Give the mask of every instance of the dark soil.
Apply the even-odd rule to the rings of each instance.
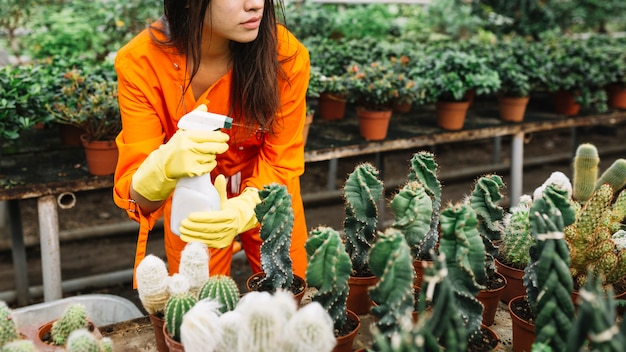
[[[266,279],[265,274],[261,273],[258,275],[253,275],[246,281],[249,291],[275,292],[274,287],[270,280]],[[291,292],[295,296],[302,295],[306,288],[306,284],[304,280],[298,276],[294,276],[293,281],[287,291]]]
[[[491,329],[486,327],[481,327],[481,334],[480,338],[473,340],[468,343],[467,351],[478,352],[488,351],[492,351],[496,348],[500,341]]]
[[[528,302],[526,298],[515,300],[510,303],[510,306],[513,313],[523,320],[530,323],[530,324],[534,324],[535,317]]]

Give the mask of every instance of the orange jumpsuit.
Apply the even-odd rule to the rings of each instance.
[[[209,112],[228,115],[231,103],[230,95],[232,71],[220,78],[196,102],[191,87],[182,95],[186,84],[186,58],[170,48],[160,47],[152,41],[148,30],[144,30],[117,53],[115,65],[119,83],[119,99],[123,128],[116,140],[119,150],[119,158],[115,174],[114,201],[121,208],[126,210],[130,218],[140,223],[140,231],[136,248],[135,269],[146,254],[147,238],[157,219],[164,215],[165,246],[170,274],[178,272],[181,251],[186,243],[170,231],[171,195],[160,208],[146,217],[138,210],[130,199],[129,190],[132,176],[147,156],[175,134],[178,119],[201,104],[207,104]],[[286,185],[292,197],[294,216],[291,250],[294,274],[305,277],[306,267],[306,255],[304,244],[307,238],[307,231],[300,189],[300,177],[304,171],[304,144],[302,134],[306,109],[306,92],[308,85],[310,65],[308,50],[290,33],[282,26],[278,26],[278,56],[289,82],[279,81],[281,105],[274,134],[261,132],[253,133],[235,126],[222,132],[230,134],[229,151],[217,156],[217,166],[211,175],[224,174],[229,180],[229,193],[233,185],[233,179],[240,179],[240,186],[230,194],[235,194],[247,187],[262,189],[265,185],[276,182]],[[253,272],[260,272],[260,239],[257,228],[238,235]],[[223,249],[211,249],[209,268],[211,275],[230,273],[232,251],[231,247]],[[233,116],[235,124],[241,121]]]

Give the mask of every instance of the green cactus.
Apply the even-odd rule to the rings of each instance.
[[[261,202],[255,207],[255,212],[258,220],[261,225],[260,232],[260,236],[263,241],[261,248],[261,266],[265,275],[261,284],[269,284],[273,291],[280,288],[285,289],[289,289],[293,282],[292,260],[290,256],[291,236],[294,218],[291,197],[287,190],[286,186],[276,183],[264,186],[264,188],[258,192]]]
[[[598,167],[600,160],[596,147],[593,144],[585,143],[578,146],[573,162],[573,199],[579,202],[585,202],[591,195],[595,189],[599,170]]]
[[[100,348],[101,352],[113,352],[113,342],[111,338],[107,337],[104,337],[100,339]]]
[[[72,332],[67,339],[66,352],[101,352],[101,350],[99,342],[93,334],[86,329],[80,329]]]
[[[626,159],[616,159],[610,167],[606,169],[598,179],[595,187],[597,190],[601,185],[606,183],[610,185],[614,192],[619,192],[626,184]]]
[[[464,203],[458,203],[447,207],[442,212],[440,217],[441,229],[439,252],[445,255],[449,278],[454,284],[455,295],[458,303],[458,313],[465,323],[469,340],[473,340],[481,337],[481,329],[483,305],[475,298],[483,287],[477,282],[484,282],[486,276],[485,267],[485,248],[481,237],[478,231],[478,217],[472,207]]]
[[[501,189],[505,186],[500,176],[493,174],[481,176],[475,183],[469,200],[469,205],[473,208],[477,215],[478,221],[478,230],[482,238],[486,253],[485,261],[486,277],[485,281],[478,280],[478,284],[485,285],[488,279],[495,277],[495,260],[498,256],[498,248],[495,244],[495,241],[499,241],[502,237],[502,221],[504,217],[504,210],[498,203],[502,198]]]
[[[37,352],[38,350],[32,341],[28,340],[14,340],[4,345],[0,348],[0,352]]]
[[[233,310],[239,301],[240,293],[238,286],[232,277],[225,275],[214,275],[209,278],[198,293],[198,301],[207,298],[216,300],[220,305],[219,311],[222,313]]]
[[[335,329],[341,329],[347,320],[347,299],[349,291],[348,281],[351,271],[351,262],[338,231],[328,227],[320,226],[310,232],[309,237],[305,244],[308,260],[306,272],[306,279],[309,286],[318,288],[311,300],[320,303],[333,319]]]
[[[82,304],[72,304],[67,307],[61,317],[52,324],[51,333],[52,340],[55,345],[65,345],[70,334],[75,330],[88,328],[89,324],[87,317],[86,307]]]
[[[197,300],[195,296],[189,291],[190,287],[188,279],[184,276],[180,274],[174,274],[171,278],[168,288],[170,295],[164,310],[164,319],[167,331],[171,338],[180,343],[180,330],[184,314],[192,308],[196,304]]]
[[[435,157],[433,153],[426,151],[421,151],[414,154],[410,162],[411,167],[408,177],[408,181],[418,181],[424,186],[427,193],[430,197],[432,201],[432,208],[430,224],[430,229],[419,245],[419,255],[414,259],[425,260],[430,260],[431,249],[435,249],[439,238],[439,222],[441,203],[442,185],[438,178],[438,165],[435,161]]]
[[[530,222],[529,215],[532,202],[532,198],[525,194],[516,205],[510,209],[510,211],[503,220],[504,231],[502,243],[499,249],[499,258],[512,267],[522,270],[526,267],[530,260],[529,248],[534,244],[534,239],[530,231]]]
[[[368,163],[364,163],[357,166],[349,176],[344,187],[344,193],[346,217],[344,221],[344,228],[346,236],[346,249],[350,257],[352,264],[352,276],[370,276],[371,274],[367,264],[368,254],[375,240],[377,231],[378,213],[377,205],[383,193],[383,183],[378,179],[379,171],[372,165]]]
[[[389,227],[375,242],[369,254],[369,266],[373,274],[379,278],[378,282],[369,290],[370,298],[378,304],[372,308],[372,314],[378,318],[375,324],[381,333],[389,337],[400,331],[400,322],[403,316],[412,316],[414,304],[414,291],[413,287],[414,277],[413,261],[408,244],[400,231]]]
[[[429,250],[425,245],[427,236],[431,227],[433,208],[432,199],[428,195],[425,187],[419,181],[410,181],[395,195],[390,204],[390,207],[394,214],[394,222],[392,227],[401,231],[410,247],[413,258],[418,259],[429,257],[423,252]]]
[[[613,291],[611,287],[605,288],[602,284],[602,279],[597,276],[594,272],[589,271],[585,286],[580,292],[577,312],[575,321],[568,337],[568,351],[582,351],[584,346],[585,350],[594,351],[611,351],[618,352],[623,351],[626,344],[626,326],[621,324],[622,328],[621,332],[616,318],[616,304],[613,295]]]
[[[2,346],[9,342],[19,339],[19,335],[17,329],[16,324],[12,316],[12,311],[4,301],[0,301],[0,346]]]
[[[529,303],[535,316],[536,343],[548,345],[556,351],[565,351],[567,336],[571,328],[574,317],[574,306],[570,296],[573,289],[573,280],[569,272],[570,259],[568,246],[564,238],[563,229],[571,219],[571,207],[567,207],[562,201],[567,198],[567,191],[554,184],[550,184],[544,190],[543,196],[534,200],[530,210],[531,230],[536,241],[535,245],[531,249],[531,261],[525,270],[524,279]]]

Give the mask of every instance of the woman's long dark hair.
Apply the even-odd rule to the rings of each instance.
[[[277,23],[274,0],[265,0],[263,18],[260,25],[258,37],[250,43],[243,43],[231,42],[233,68],[232,97],[232,115],[244,116],[244,123],[252,128],[259,126],[271,132],[276,116],[280,110],[280,99],[278,85],[278,78],[286,78],[281,68],[277,53],[277,40],[276,29]],[[200,65],[202,36],[204,19],[210,0],[192,1],[170,0],[164,0],[164,16],[162,20],[164,26],[161,30],[152,26],[152,30],[158,30],[164,33],[167,39],[157,42],[162,45],[175,47],[179,52],[191,58],[192,68],[189,84],[198,71]],[[281,9],[284,8],[281,0],[277,0]],[[185,89],[189,88],[188,84]]]

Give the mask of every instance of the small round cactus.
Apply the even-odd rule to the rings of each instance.
[[[170,293],[170,297],[166,304],[164,312],[167,331],[171,338],[179,342],[180,342],[180,330],[184,314],[186,313],[196,304],[197,300],[193,294],[189,290],[189,283],[187,278],[180,274],[174,274],[171,278],[168,290]]]
[[[51,329],[51,334],[54,345],[65,345],[69,336],[73,331],[87,328],[89,324],[87,317],[86,307],[81,304],[73,304],[67,307],[60,319],[54,322]]]
[[[12,341],[18,339],[18,334],[16,324],[12,316],[12,313],[10,309],[4,301],[0,301],[0,346]]]
[[[33,342],[29,340],[15,340],[5,344],[0,348],[0,352],[36,352],[39,350],[35,346]]]
[[[67,340],[66,350],[69,352],[99,352],[101,351],[99,342],[93,334],[86,329],[79,329],[70,333],[70,334]]]
[[[216,275],[209,278],[207,282],[203,285],[198,294],[198,300],[209,298],[216,300],[220,305],[220,312],[224,313],[228,311],[233,310],[239,301],[240,292],[236,282],[230,276],[224,275]]]

